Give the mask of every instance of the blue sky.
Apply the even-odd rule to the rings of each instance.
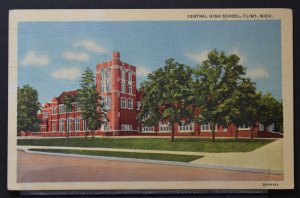
[[[137,77],[138,85],[145,79],[148,73],[164,65],[164,61],[171,57],[180,62],[193,66],[201,63],[206,57],[207,53],[215,48],[228,54],[234,53],[241,57],[241,64],[247,67],[247,74],[256,84],[258,90],[264,93],[269,91],[278,99],[282,99],[281,90],[281,52],[280,21],[276,20],[255,21],[142,21],[120,22],[18,22],[18,55],[19,79],[18,86],[29,84],[38,90],[40,102],[44,103],[66,90],[71,90],[79,88],[79,81],[82,72],[88,67],[94,70],[96,64],[111,59],[111,51],[120,51],[122,60],[137,67]]]

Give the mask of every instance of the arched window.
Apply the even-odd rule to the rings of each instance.
[[[104,69],[101,69],[101,82],[100,80],[101,86],[101,92],[106,92],[106,74],[104,73],[106,73]]]
[[[106,91],[109,92],[111,91],[111,77],[110,79],[111,74],[111,70],[109,69],[107,69],[106,76]]]
[[[128,82],[132,82],[132,72],[130,70],[128,73]]]
[[[102,82],[104,80],[106,80],[105,70],[103,69],[101,69],[101,78]]]
[[[104,131],[106,132],[110,131],[110,127],[109,123],[105,123],[104,126]]]
[[[121,71],[121,80],[125,81],[125,77],[126,73],[124,68],[122,68]]]

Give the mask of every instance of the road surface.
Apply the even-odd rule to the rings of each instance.
[[[168,165],[163,165],[144,163],[118,161],[116,160],[105,160],[82,158],[44,155],[26,153],[22,151],[18,151],[18,166],[17,168],[18,182],[78,182],[89,181],[93,182],[114,181],[204,181],[212,180],[217,181],[255,181],[282,180],[284,175],[277,175],[257,173],[235,171],[188,167]]]

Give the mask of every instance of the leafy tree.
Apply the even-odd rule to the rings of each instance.
[[[37,113],[40,108],[41,105],[38,100],[38,92],[34,88],[27,84],[22,87],[22,88],[18,87],[17,90],[17,132],[24,131],[37,131],[39,128],[39,123],[40,121],[37,116]]]
[[[171,129],[171,141],[174,142],[174,124],[179,123],[183,121],[188,122],[192,121],[191,94],[190,88],[192,81],[192,71],[190,67],[186,65],[175,62],[174,59],[169,59],[165,61],[165,66],[155,71],[148,75],[147,81],[144,81],[141,87],[142,97],[141,110],[138,115],[138,119],[143,122],[147,126],[152,126],[156,124],[160,121],[164,123],[168,122]]]
[[[225,117],[225,121],[229,124],[234,124],[236,128],[235,135],[236,139],[238,139],[238,135],[239,127],[242,127],[244,124],[248,126],[252,126],[251,133],[251,138],[253,138],[253,131],[258,121],[258,108],[257,110],[258,104],[258,96],[259,96],[256,92],[256,88],[254,84],[251,80],[246,78],[241,81],[233,92],[232,96],[226,100],[224,102],[220,107],[222,111],[226,112]]]
[[[227,112],[222,107],[223,103],[227,100],[232,97],[234,91],[237,87],[239,82],[242,78],[245,73],[245,68],[241,65],[239,63],[240,58],[236,55],[233,54],[229,56],[225,56],[224,52],[219,52],[215,49],[208,54],[207,60],[203,61],[201,65],[197,67],[194,71],[195,77],[194,76],[195,82],[193,87],[194,97],[194,101],[200,109],[200,113],[196,114],[195,119],[194,117],[195,122],[203,124],[208,123],[212,131],[212,141],[215,142],[215,126],[220,125],[226,125],[225,116]]]
[[[271,93],[267,93],[261,97],[259,101],[259,105],[261,113],[260,116],[260,123],[262,123],[263,124],[265,128],[264,130],[266,130],[266,127],[274,123],[276,123],[278,124],[274,126],[277,126],[278,130],[283,130],[282,124],[283,122],[283,116],[282,103],[281,101],[277,101],[272,95]]]
[[[80,82],[81,87],[78,92],[78,96],[79,106],[81,110],[83,120],[86,120],[87,124],[87,126],[90,130],[94,138],[94,130],[101,127],[101,125],[107,122],[107,118],[105,109],[104,109],[102,104],[100,102],[102,98],[100,96],[96,89],[95,77],[92,70],[89,68],[87,68],[82,75]],[[86,131],[86,139],[87,137],[87,129]]]
[[[62,103],[63,101],[65,112],[66,110],[66,118],[68,124],[69,111],[70,113],[72,110],[72,104],[75,100],[75,98],[70,95],[65,95],[63,98]],[[67,126],[67,138],[69,138],[69,130]]]

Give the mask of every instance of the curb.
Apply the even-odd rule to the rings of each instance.
[[[27,153],[38,154],[56,156],[70,157],[83,158],[94,159],[109,160],[113,160],[129,162],[144,163],[163,165],[181,166],[185,167],[202,168],[217,169],[233,171],[248,172],[267,174],[283,175],[283,171],[277,170],[260,169],[254,168],[247,168],[231,166],[216,165],[204,164],[196,164],[189,162],[174,162],[172,161],[154,160],[143,159],[125,158],[116,157],[98,156],[83,155],[75,154],[51,153],[49,152],[31,151],[27,149],[19,149],[17,150],[23,151]]]

